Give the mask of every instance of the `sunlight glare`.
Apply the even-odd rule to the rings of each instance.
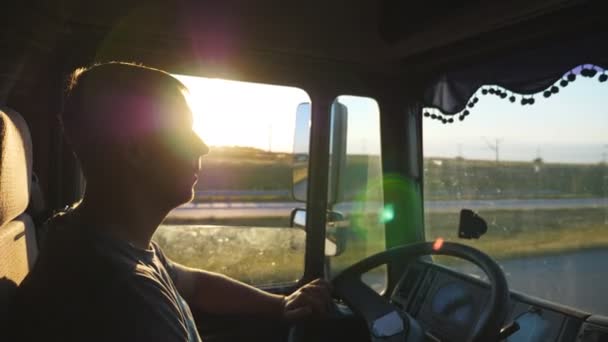
[[[293,137],[295,126],[295,115],[298,104],[311,101],[304,90],[291,87],[197,77],[178,75],[172,75],[184,83],[189,90],[188,102],[193,112],[193,128],[209,146],[246,146],[275,151],[291,152],[293,148]]]

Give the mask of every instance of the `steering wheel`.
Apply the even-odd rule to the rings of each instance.
[[[509,292],[507,282],[501,268],[489,256],[478,250],[462,244],[446,242],[423,242],[393,248],[368,257],[354,264],[341,272],[333,281],[334,292],[339,297],[357,314],[363,317],[371,334],[371,341],[376,342],[416,342],[425,340],[425,334],[417,321],[406,313],[398,310],[385,298],[381,296],[362,282],[361,275],[376,267],[399,260],[409,260],[424,255],[447,255],[464,259],[477,265],[487,274],[491,289],[490,295],[477,323],[469,334],[466,340],[470,342],[491,341],[497,341],[499,332],[508,311]]]

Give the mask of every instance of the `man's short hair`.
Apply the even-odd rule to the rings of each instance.
[[[102,162],[103,157],[113,153],[113,149],[120,148],[122,141],[149,134],[158,125],[163,124],[151,114],[160,108],[162,103],[183,95],[187,89],[181,82],[164,71],[135,64],[122,62],[110,62],[76,70],[69,76],[63,110],[60,119],[66,137],[80,161],[86,176],[88,166],[96,167],[96,162]]]

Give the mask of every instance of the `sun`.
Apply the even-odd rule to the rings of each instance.
[[[270,146],[274,150],[290,151],[293,147],[293,136],[295,121],[295,114],[299,103],[310,102],[309,96],[301,89],[290,87],[207,78],[178,75],[172,75],[181,81],[189,90],[187,99],[193,114],[193,128],[209,146],[245,146],[254,147],[266,150]]]
[[[244,118],[243,113],[247,110],[240,102],[234,99],[241,99],[247,96],[247,92],[237,85],[233,84],[229,81],[218,79],[209,79],[184,76],[179,79],[189,88],[188,102],[193,113],[193,128],[208,145],[217,146],[236,145],[240,145],[250,140],[247,136],[253,132],[244,129],[244,125],[240,124]]]

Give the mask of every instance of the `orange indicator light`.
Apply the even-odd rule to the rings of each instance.
[[[444,239],[440,237],[436,239],[433,245],[433,250],[437,251],[441,249],[443,245],[444,241]]]

